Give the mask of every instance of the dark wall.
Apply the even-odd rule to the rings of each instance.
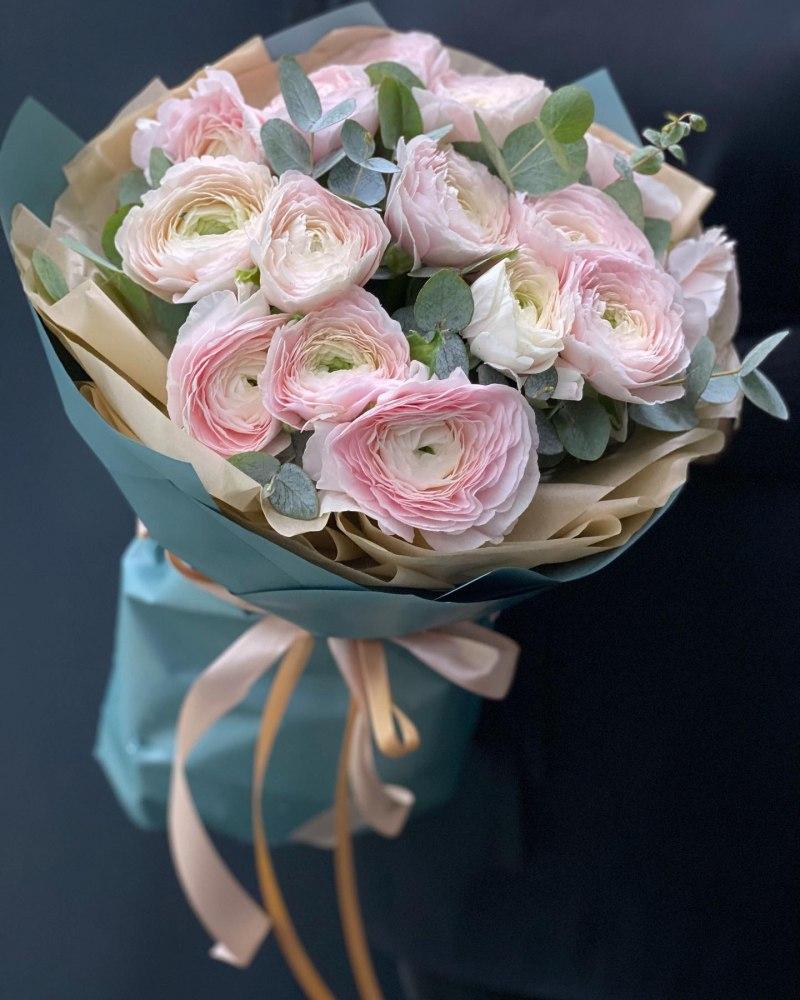
[[[515,693],[487,711],[462,795],[445,814],[413,824],[401,843],[364,842],[360,851],[370,930],[382,949],[457,978],[546,998],[660,1000],[789,1000],[797,995],[796,806],[799,431],[751,411],[722,461],[696,470],[681,500],[644,541],[602,574],[505,615],[504,628],[525,646]],[[248,973],[237,973],[205,959],[205,939],[179,895],[162,836],[141,834],[126,824],[89,753],[110,652],[118,558],[132,530],[132,517],[101,468],[65,422],[7,253],[2,249],[2,503],[3,611],[0,715],[3,821],[0,831],[0,998],[11,1000],[109,1000],[297,997],[271,946]],[[408,1],[381,5],[394,26],[424,28],[498,63],[560,83],[607,64],[638,125],[657,124],[663,109],[704,111],[712,128],[689,145],[692,172],[720,190],[708,220],[725,223],[739,242],[745,305],[742,342],[800,320],[800,139],[800,9],[795,2],[510,2],[467,4]],[[253,33],[267,33],[324,8],[325,4],[139,0],[133,3],[4,0],[0,8],[0,129],[29,92],[84,135],[91,135],[153,74],[175,82]],[[345,984],[335,940],[322,941],[319,911],[332,900],[327,857],[292,849],[282,859],[291,901],[330,975]],[[800,337],[796,334],[766,366],[800,415]],[[397,995],[389,964],[383,964],[389,996]],[[231,849],[235,863],[248,866],[247,852]]]

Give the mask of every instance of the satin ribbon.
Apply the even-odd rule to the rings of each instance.
[[[233,595],[168,552],[167,557],[181,574],[213,595],[252,614],[255,621],[197,677],[187,694],[178,717],[168,810],[169,841],[176,872],[194,912],[215,942],[212,957],[246,968],[273,926],[287,961],[307,996],[316,1000],[334,1000],[297,937],[274,875],[264,827],[261,795],[272,747],[288,703],[313,649],[315,638],[299,627]],[[415,800],[411,791],[400,786],[382,783],[375,768],[373,741],[385,756],[400,757],[419,747],[419,735],[411,719],[393,702],[383,641],[330,637],[327,644],[352,697],[339,764],[334,809],[309,821],[295,833],[295,838],[334,848],[337,889],[346,943],[360,995],[367,1000],[379,1000],[381,994],[370,961],[358,905],[350,833],[352,821],[361,821],[387,838],[400,834]],[[185,766],[195,746],[216,722],[244,700],[254,684],[280,660],[280,666],[267,698],[255,753],[251,799],[254,847],[263,907],[248,894],[219,855],[194,805]],[[519,649],[513,640],[469,621],[389,639],[457,686],[496,700],[505,696],[512,681]]]

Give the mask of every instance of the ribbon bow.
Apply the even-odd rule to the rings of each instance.
[[[275,737],[294,689],[310,657],[315,640],[309,632],[231,594],[168,552],[167,557],[180,573],[206,591],[256,616],[251,626],[201,673],[186,694],[178,719],[168,809],[168,833],[173,860],[180,882],[195,913],[215,942],[211,955],[240,967],[247,966],[272,927],[299,985],[312,1000],[334,1000],[297,936],[274,873],[263,822],[262,789]],[[400,834],[414,802],[413,793],[401,786],[383,783],[376,772],[372,740],[386,756],[398,757],[416,750],[421,739],[413,722],[392,700],[383,641],[329,637],[326,642],[350,692],[351,700],[337,775],[334,809],[309,821],[294,834],[297,838],[334,848],[337,891],[346,945],[361,997],[379,1000],[381,993],[370,960],[358,904],[350,834],[350,795],[360,820],[388,838]],[[245,699],[252,686],[280,660],[280,665],[266,701],[255,751],[251,795],[254,853],[263,906],[254,900],[235,877],[216,850],[193,801],[184,767],[193,749],[214,724]],[[390,639],[454,684],[495,700],[505,696],[513,678],[519,649],[513,640],[471,622],[459,623]]]

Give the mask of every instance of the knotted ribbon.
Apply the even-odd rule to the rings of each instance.
[[[263,822],[262,791],[271,752],[281,720],[317,640],[307,631],[236,596],[167,552],[172,565],[186,578],[218,598],[252,614],[253,623],[197,677],[187,693],[178,717],[168,810],[168,832],[173,861],[186,896],[199,919],[215,942],[210,954],[242,968],[249,964],[271,927],[299,984],[311,1000],[334,1000],[296,935],[273,869]],[[325,640],[349,690],[351,702],[340,756],[333,810],[309,821],[294,835],[300,839],[334,848],[337,893],[346,944],[359,993],[364,1000],[380,1000],[381,994],[369,957],[357,896],[351,838],[350,796],[357,818],[387,838],[400,834],[414,801],[413,793],[401,786],[383,783],[375,768],[373,741],[386,756],[397,757],[415,751],[421,740],[412,720],[393,702],[383,641],[329,637]],[[257,903],[240,884],[217,851],[196,809],[186,775],[186,764],[195,746],[214,724],[245,699],[252,686],[281,660],[266,701],[255,751],[251,793],[254,851],[262,903]],[[513,640],[470,621],[384,640],[399,645],[448,680],[479,695],[495,699],[504,697],[513,679],[519,648]]]

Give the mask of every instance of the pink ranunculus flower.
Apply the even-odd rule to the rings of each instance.
[[[399,324],[388,315],[375,297],[361,288],[355,287],[333,303],[281,328],[272,340],[261,382],[265,408],[278,419],[295,428],[305,429],[311,424],[322,421],[336,423],[352,420],[360,414],[385,387],[386,380],[406,378],[409,374],[410,358],[408,342]]]
[[[361,124],[371,135],[376,133],[378,126],[377,93],[363,69],[357,66],[341,65],[327,65],[311,73],[310,78],[319,95],[323,114],[346,99],[354,99],[356,108],[349,117]],[[340,147],[342,121],[313,135],[314,161],[318,161]],[[291,122],[283,97],[279,94],[264,108],[263,115],[265,120],[276,118]]]
[[[178,303],[192,302],[214,291],[236,288],[236,271],[253,267],[251,245],[261,235],[267,202],[277,182],[265,166],[228,156],[191,158],[168,168],[159,187],[143,194],[142,205],[129,210],[115,238],[125,274],[162,299]]]
[[[581,184],[575,184],[536,199],[518,198],[514,209],[515,223],[520,234],[520,242],[524,242],[524,234],[532,220],[544,220],[572,245],[579,247],[598,245],[628,252],[648,263],[653,263],[654,255],[650,244],[643,232],[631,220],[613,199],[596,188]]]
[[[253,296],[240,304],[232,291],[220,291],[206,296],[193,307],[181,329],[168,363],[167,376],[168,411],[171,419],[191,436],[215,452],[226,457],[240,452],[269,450],[281,433],[281,423],[264,408],[260,380],[271,340],[276,330],[287,321],[287,316],[273,315],[261,296]]]
[[[195,156],[212,155],[231,155],[245,161],[264,162],[259,130],[264,120],[261,112],[247,105],[234,77],[227,71],[209,68],[192,86],[189,98],[170,98],[159,106],[155,119],[139,118],[131,140],[131,156],[133,163],[143,169],[149,178],[149,159],[152,148],[161,148],[174,164]]]
[[[428,90],[414,89],[414,94],[421,111],[425,130],[430,131],[451,123],[454,129],[447,135],[448,141],[479,141],[480,137],[474,113],[479,113],[495,141],[501,145],[510,133],[520,126],[535,120],[551,90],[542,81],[523,74],[506,74],[491,76],[476,74],[462,74],[452,71],[433,82]]]
[[[635,172],[633,177],[641,192],[645,216],[671,221],[681,212],[681,200],[655,175],[643,175]],[[588,154],[587,169],[593,185],[602,189],[619,179],[619,175],[614,164],[614,158],[619,151],[612,145],[587,133]]]
[[[448,146],[441,146],[423,134],[406,143],[402,138],[397,145],[397,160],[400,170],[393,176],[385,207],[384,218],[394,240],[413,257],[416,268],[420,265],[462,267],[515,246],[510,233],[510,196],[503,183],[482,164],[472,161]]]
[[[261,275],[261,289],[268,302],[289,313],[309,311],[331,302],[354,285],[364,285],[377,269],[391,237],[379,214],[372,209],[358,207],[334,195],[311,178],[296,171],[287,171],[281,177],[268,205],[262,237],[253,250]]]
[[[670,251],[667,261],[667,269],[680,285],[685,296],[702,302],[707,318],[712,319],[718,312],[735,267],[735,245],[720,227],[712,227],[696,237],[683,240]]]
[[[538,484],[537,435],[533,410],[518,391],[506,385],[473,385],[460,369],[445,380],[410,381],[390,386],[366,412],[348,424],[320,424],[307,445],[303,466],[323,492],[321,510],[359,511],[375,519],[382,530],[412,542],[416,530],[435,551],[462,551],[501,541],[530,503]]]
[[[635,403],[657,403],[679,398],[684,393],[682,384],[663,384],[678,378],[688,365],[690,354],[683,328],[684,308],[680,289],[674,279],[655,264],[649,265],[631,255],[600,248],[581,251],[580,300],[571,334],[566,338],[562,358],[581,373],[599,392],[614,399]]]
[[[342,62],[357,64],[365,67],[373,63],[386,61],[398,63],[410,69],[426,86],[430,86],[450,69],[450,59],[448,51],[434,35],[413,31],[411,32],[393,32],[358,44],[349,49],[340,56]]]

